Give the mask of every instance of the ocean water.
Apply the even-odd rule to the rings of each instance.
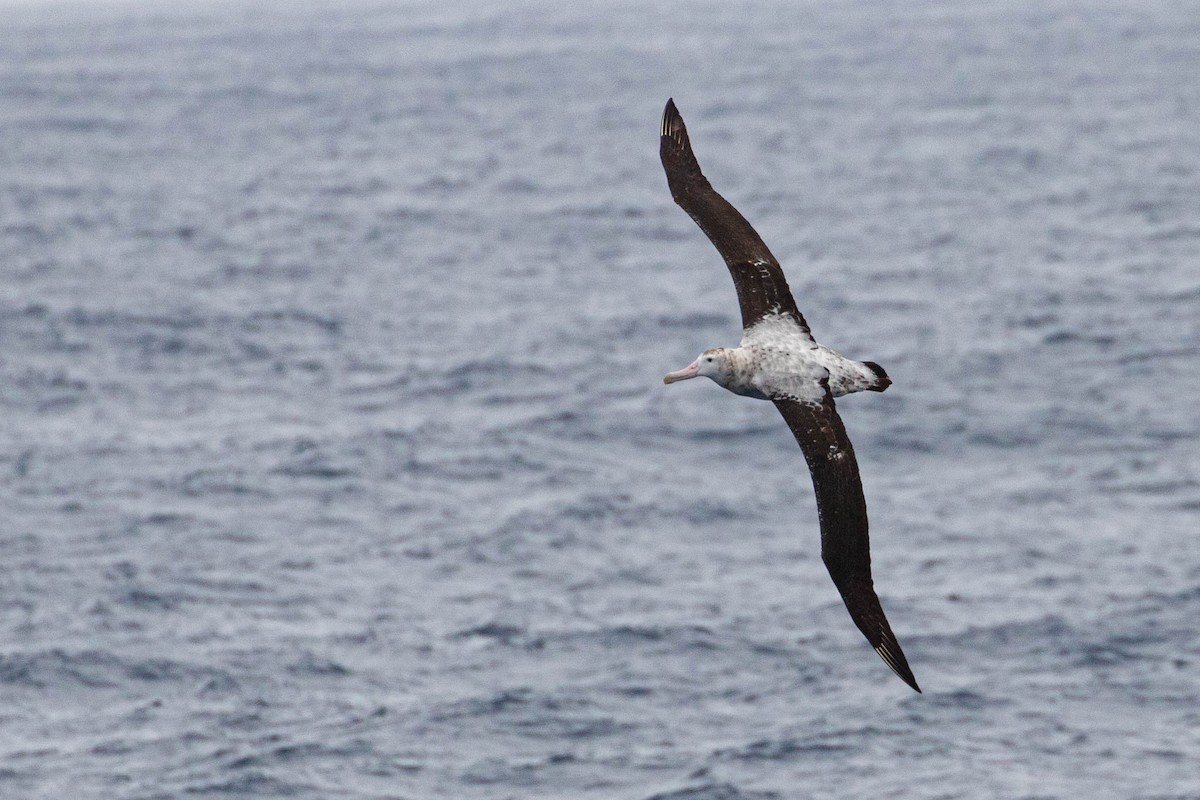
[[[1002,2],[390,3],[4,4],[0,21],[0,798],[580,798],[738,800],[777,798],[1200,798],[1200,8],[1194,2]],[[699,381],[663,387],[661,374],[741,335],[733,287],[714,249],[669,196],[657,157],[659,113],[674,96],[706,173],[772,246],[818,339],[851,356],[881,362],[896,382],[888,392],[838,401],[857,450],[871,515],[876,586],[925,694],[897,681],[854,628],[820,562],[815,507],[803,458],[775,409]]]

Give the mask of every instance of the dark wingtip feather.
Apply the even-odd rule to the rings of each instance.
[[[876,362],[862,362],[874,373],[876,380],[875,384],[869,387],[868,390],[880,392],[884,391],[893,383],[883,368]]]
[[[918,693],[922,692],[897,641],[892,637],[889,642],[887,638],[874,648],[877,653],[893,671],[899,677],[908,685]]]
[[[660,132],[662,136],[672,137],[684,127],[682,119],[674,103],[672,98],[668,98],[662,117]]]

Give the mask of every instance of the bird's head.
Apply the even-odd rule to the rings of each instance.
[[[663,379],[664,383],[668,384],[696,377],[708,377],[724,387],[732,375],[732,364],[728,349],[724,348],[716,348],[704,351],[697,359],[685,368],[666,374]]]

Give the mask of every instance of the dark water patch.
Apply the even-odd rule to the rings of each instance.
[[[557,373],[545,365],[541,363],[516,361],[502,357],[494,359],[474,359],[453,363],[437,369],[433,374],[452,379],[468,378],[474,381],[488,379],[501,378],[507,382],[550,376]],[[417,375],[422,375],[418,370]]]
[[[597,441],[602,438],[602,434],[598,431],[591,428],[593,420],[585,414],[579,411],[562,409],[529,418],[526,427],[531,430],[535,430],[575,442]]]
[[[1168,593],[1159,591],[1151,591],[1137,597],[1136,600],[1139,604],[1138,611],[1145,613],[1151,613],[1164,607],[1175,608],[1190,608],[1195,607],[1200,611],[1200,585],[1198,585],[1181,591]]]
[[[443,721],[465,717],[488,717],[522,707],[536,701],[536,696],[532,689],[522,687],[502,691],[485,697],[475,698],[450,703],[432,709],[429,715],[434,721]]]
[[[542,184],[536,182],[522,177],[513,177],[501,181],[496,185],[496,189],[500,192],[505,194],[534,195],[538,194],[543,188]]]
[[[671,433],[692,441],[703,441],[720,440],[732,442],[743,440],[749,440],[760,439],[764,437],[778,435],[779,429],[774,423],[757,425],[753,424],[744,424],[734,428],[719,428],[703,425],[701,420],[696,424]]]
[[[1154,293],[1147,292],[1147,299],[1151,300],[1157,303],[1161,302],[1174,303],[1182,303],[1189,304],[1200,301],[1200,285],[1191,287],[1173,290],[1157,289]],[[1189,353],[1195,353],[1195,348],[1185,351]]]
[[[183,790],[184,796],[208,797],[253,798],[268,797],[293,798],[307,792],[322,792],[321,788],[310,783],[282,780],[262,770],[252,769],[245,773],[231,779],[186,786]]]
[[[480,760],[469,766],[461,775],[461,780],[468,785],[483,786],[502,784],[509,784],[519,786],[535,786],[545,765],[536,761],[521,761],[494,757]]]
[[[1171,243],[1179,241],[1186,241],[1200,238],[1200,227],[1193,224],[1178,224],[1169,226],[1150,234],[1147,238],[1151,241],[1163,243]],[[1156,218],[1150,221],[1158,221]]]
[[[573,646],[584,645],[619,652],[634,648],[642,648],[663,652],[672,652],[696,650],[713,651],[722,648],[719,639],[712,629],[701,625],[681,625],[675,626],[623,624],[592,629],[549,632],[542,634],[548,647],[569,644]]]
[[[157,356],[203,356],[213,354],[215,349],[202,339],[177,335],[165,335],[154,332],[148,332],[131,336],[128,341],[139,351],[141,356],[147,359]]]
[[[706,525],[723,521],[728,522],[762,517],[761,509],[757,507],[749,508],[711,498],[703,498],[696,501],[689,501],[684,504],[682,509],[673,508],[669,503],[655,504],[660,517],[682,519],[692,523]]]
[[[528,635],[527,629],[523,627],[492,622],[462,630],[451,635],[451,639],[483,639],[506,645],[522,644]]]
[[[637,235],[640,240],[648,242],[659,242],[663,243],[684,242],[692,240],[693,233],[686,228],[675,223],[647,220],[637,226]]]
[[[70,651],[54,649],[45,651],[0,655],[0,683],[48,691],[74,688],[91,689],[116,689],[134,683],[173,681],[197,682],[223,674],[218,671],[165,658],[131,658],[100,650]]]
[[[290,452],[283,461],[271,470],[272,474],[295,478],[310,478],[320,480],[335,480],[357,477],[359,470],[342,463],[329,452],[329,447],[307,438],[300,438],[291,443]]]
[[[131,128],[126,120],[97,117],[39,117],[30,119],[13,121],[9,123],[28,136],[43,133],[87,134],[102,133],[110,135],[125,135]]]
[[[1012,705],[1011,701],[1001,698],[990,697],[974,691],[963,689],[947,692],[930,692],[929,705],[943,708],[972,711],[979,711],[987,708],[1002,707]]]
[[[456,369],[456,371],[420,374],[413,374],[408,391],[408,396],[418,399],[434,401],[447,397],[471,397],[472,393],[494,385],[493,381],[500,380],[497,374],[483,374],[471,372],[464,369]]]
[[[508,516],[493,532],[492,537],[498,547],[523,544],[527,534],[554,534],[555,538],[543,545],[556,548],[575,544],[580,532],[591,530],[598,526],[630,529],[640,527],[668,512],[657,504],[636,501],[632,496],[623,492],[614,492],[607,494],[586,493],[582,496],[549,504],[543,509],[535,511],[521,511]]]
[[[588,741],[627,733],[638,728],[634,723],[620,723],[610,716],[600,714],[592,715],[556,713],[538,716],[513,722],[513,729],[532,739],[544,739],[562,742],[568,742],[574,740]],[[567,763],[565,759],[559,758],[555,763]]]
[[[1044,313],[1025,314],[1008,320],[1008,324],[1012,327],[1017,329],[1034,330],[1053,325],[1061,325],[1061,321],[1060,317],[1057,313],[1050,312]]]
[[[173,484],[182,495],[193,497],[211,497],[224,495],[241,496],[249,498],[269,498],[273,494],[262,485],[261,477],[251,475],[241,468],[211,468],[199,469],[188,473]]]
[[[19,322],[25,319],[45,320],[50,314],[49,306],[43,303],[29,302],[30,303],[18,304],[0,303],[0,323],[4,323],[4,327],[0,327],[0,332],[6,331],[9,323],[13,321]]]
[[[232,674],[223,673],[207,678],[196,686],[195,695],[200,698],[215,698],[236,696],[243,690],[243,686]]]
[[[7,237],[19,238],[29,242],[44,246],[48,245],[67,233],[63,226],[55,226],[30,222],[9,223],[0,228],[0,233]]]
[[[1038,445],[1042,442],[1034,433],[1021,430],[1009,429],[1005,430],[982,431],[968,435],[967,440],[970,444],[986,447],[1009,450],[1016,449],[1027,449]]]
[[[511,390],[486,393],[479,399],[479,403],[484,406],[501,408],[518,406],[525,407],[532,405],[545,405],[557,401],[560,397],[560,391],[538,391],[520,388],[519,387]]]
[[[630,730],[633,726],[617,721],[610,715],[592,707],[591,702],[581,696],[570,692],[549,694],[522,687],[502,691],[488,696],[459,701],[434,709],[432,719],[444,722],[465,717],[477,720],[479,725],[495,726],[503,730],[515,732],[534,740],[552,740],[561,742],[573,740],[588,740],[616,735]]]
[[[0,386],[0,404],[18,407],[29,407],[40,413],[55,413],[69,411],[88,399],[93,399],[98,391],[85,379],[73,376],[64,369],[38,369],[28,368],[19,375],[9,376]]]
[[[389,222],[402,222],[414,224],[428,224],[440,222],[444,212],[436,208],[416,205],[402,205],[385,209],[377,213],[380,219]]]
[[[623,493],[589,493],[563,506],[560,511],[562,517],[586,523],[590,523],[610,519],[617,519],[629,524],[647,508],[638,508],[630,495]]]
[[[243,282],[250,284],[281,282],[302,282],[310,278],[315,270],[311,264],[293,261],[279,262],[269,259],[263,259],[250,263],[228,261],[222,264],[211,280],[214,284],[224,282]]]
[[[344,321],[334,317],[321,315],[314,312],[296,309],[280,309],[276,310],[254,312],[248,315],[241,324],[246,331],[258,333],[267,332],[278,332],[292,327],[311,328],[332,336],[338,336],[343,332]]]
[[[393,188],[386,182],[377,178],[369,178],[358,182],[335,181],[327,184],[320,184],[316,190],[321,194],[336,198],[364,198],[376,196],[386,193]]]
[[[68,324],[82,328],[105,328],[126,332],[144,328],[160,328],[173,331],[194,331],[202,329],[207,323],[205,319],[190,308],[181,308],[171,314],[155,314],[109,309],[93,310],[76,305],[61,316]]]
[[[1167,428],[1155,428],[1151,427],[1142,431],[1142,435],[1149,440],[1166,444],[1171,444],[1200,438],[1200,430],[1196,430],[1182,427],[1166,429]]]
[[[646,215],[645,209],[635,206],[625,205],[617,203],[601,203],[577,206],[566,206],[547,213],[546,218],[551,220],[590,219],[637,219]]]
[[[1047,661],[1058,663],[1064,655],[1087,642],[1090,638],[1056,614],[1018,622],[1007,622],[985,627],[973,626],[958,634],[919,637],[923,646],[942,653],[947,647],[956,651],[965,648],[988,653],[989,660],[1009,662],[1016,660],[1025,662],[1028,669],[1033,669]]]
[[[1106,468],[1093,473],[1088,477],[1109,492],[1156,497],[1168,497],[1189,498],[1200,485],[1200,479],[1178,474],[1174,465],[1158,461],[1156,452],[1149,451],[1143,456],[1132,455],[1118,466]]]
[[[352,745],[337,747],[317,742],[291,743],[269,746],[261,753],[239,756],[227,762],[224,767],[231,770],[257,769],[268,770],[280,766],[294,768],[296,763],[309,764],[325,759],[337,760],[357,757],[363,754],[366,748]]]
[[[1067,432],[1080,437],[1085,437],[1100,441],[1106,441],[1116,436],[1121,432],[1121,428],[1112,420],[1096,414],[1090,414],[1081,409],[1073,409],[1069,411],[1059,410],[1047,415],[1050,419],[1046,420],[1045,426],[1061,433]]]
[[[311,478],[321,480],[331,480],[357,477],[358,473],[355,470],[330,463],[322,456],[314,454],[275,468],[271,473],[294,478]]]
[[[351,670],[342,664],[330,658],[306,651],[288,665],[286,670],[291,674],[301,676],[316,676],[326,678],[343,678],[351,674]]]
[[[901,429],[889,431],[878,436],[875,440],[875,445],[882,450],[927,454],[937,452],[938,448],[937,442],[941,440],[941,436],[935,436],[928,432],[911,429],[907,431]]]
[[[350,386],[346,387],[343,392],[350,396],[378,393],[397,394],[409,386],[414,380],[414,376],[406,373],[384,380]],[[386,371],[386,367],[379,367],[374,371]]]
[[[1108,335],[1090,334],[1073,330],[1060,329],[1046,334],[1042,339],[1043,344],[1050,345],[1082,344],[1095,346],[1106,350],[1112,347],[1117,341],[1116,337]]]
[[[1066,489],[1056,485],[1035,488],[1023,488],[1004,493],[1005,498],[1012,503],[1014,507],[1032,507],[1049,505],[1053,504],[1066,505],[1069,500],[1069,494]]]
[[[977,165],[984,168],[990,168],[1000,170],[1016,170],[1022,172],[1035,172],[1041,169],[1045,161],[1045,155],[1040,149],[1032,147],[1008,146],[994,146],[987,148],[977,156]]]
[[[166,512],[153,512],[138,520],[135,524],[140,528],[167,528],[179,530],[188,527],[196,522],[196,516],[189,514]]]
[[[735,749],[719,750],[714,753],[714,757],[750,761],[788,761],[809,756],[827,757],[852,752],[860,748],[862,744],[855,746],[844,742],[813,740],[803,741],[791,738],[782,739],[761,739]]]
[[[178,608],[182,599],[181,595],[171,592],[158,592],[143,588],[133,588],[117,596],[116,602],[143,611],[170,611]]]
[[[278,590],[277,586],[267,584],[260,580],[243,577],[222,577],[207,575],[181,575],[174,578],[179,584],[207,591],[248,596],[256,596],[272,594]]]
[[[776,800],[784,796],[774,792],[742,790],[730,783],[705,783],[647,796],[644,800]]]
[[[454,483],[465,482],[497,483],[511,480],[523,474],[544,474],[551,471],[559,471],[561,475],[581,474],[578,469],[547,461],[536,460],[519,454],[514,455],[501,452],[488,452],[455,454],[454,451],[432,452],[433,448],[428,448],[405,458],[397,466],[405,474],[432,480],[440,480]]]
[[[1096,643],[1084,643],[1075,652],[1073,666],[1090,669],[1112,667],[1140,660],[1144,657],[1130,649],[1121,647],[1112,641]]]
[[[128,675],[135,680],[153,682],[191,680],[197,678],[197,670],[174,661],[161,658],[150,658],[129,665]]]

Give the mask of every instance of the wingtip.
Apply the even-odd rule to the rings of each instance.
[[[660,129],[661,136],[672,136],[683,127],[682,119],[673,101],[673,97],[668,99],[663,112]]]
[[[877,653],[893,672],[911,688],[918,693],[923,693],[918,684],[897,642],[894,654],[888,642],[883,642],[874,648]]]

